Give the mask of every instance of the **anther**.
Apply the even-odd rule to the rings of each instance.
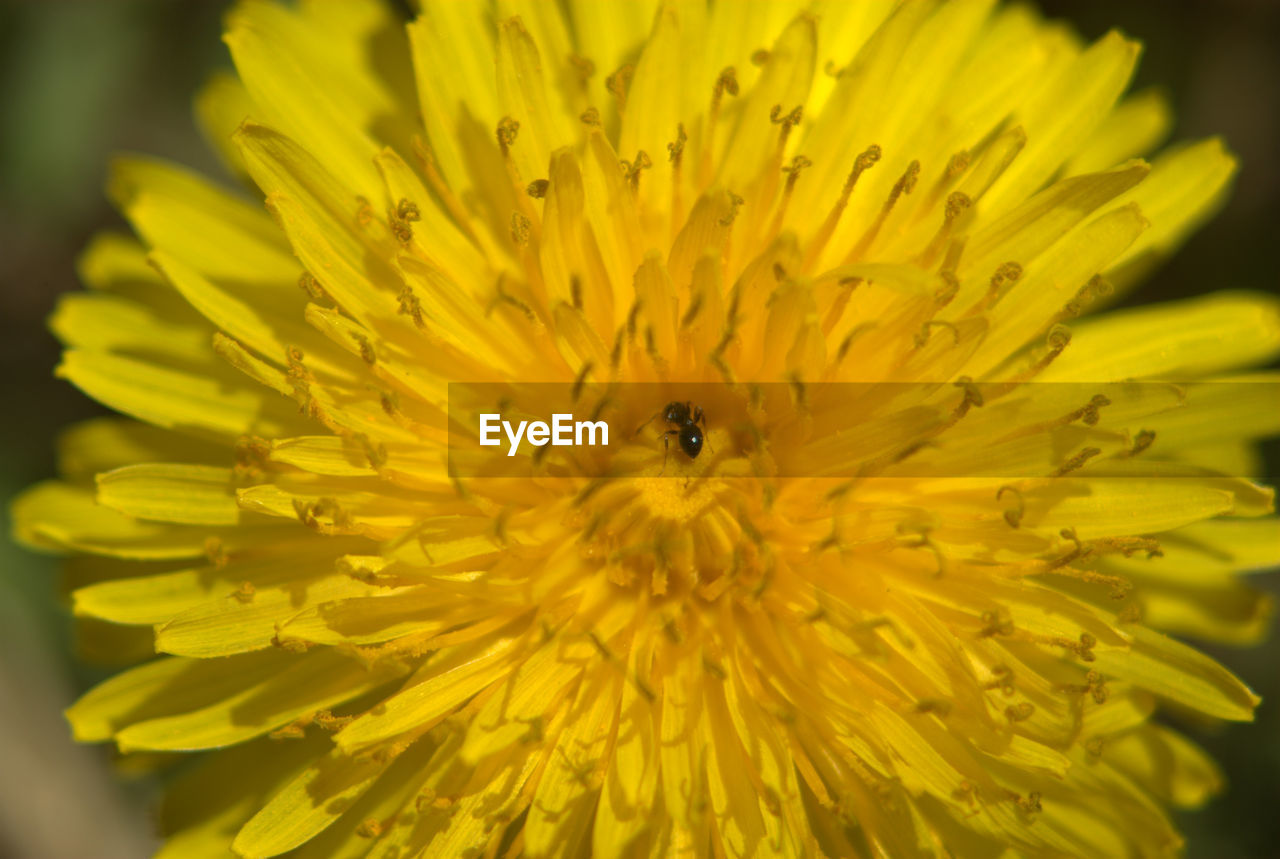
[[[732,225],[738,214],[739,209],[744,202],[744,198],[729,190],[728,194],[730,205],[730,211],[723,217],[719,220],[719,224],[726,227]]]
[[[951,331],[954,340],[954,344],[958,345],[960,341],[960,333],[958,328],[954,323],[944,320],[927,320],[922,324],[920,329],[914,337],[914,344],[917,349],[923,348],[929,341],[932,328],[939,327],[944,327]]]
[[[1030,718],[1034,713],[1035,707],[1032,703],[1023,701],[1016,705],[1012,705],[1006,708],[1004,712],[1005,716],[1011,723],[1023,721]]]
[[[356,218],[357,224],[362,227],[366,227],[373,222],[374,215],[372,205],[368,198],[359,194],[356,198],[357,205]]]
[[[520,123],[516,120],[509,116],[505,116],[499,122],[496,129],[496,138],[502,153],[504,157],[508,155],[510,146],[516,141],[520,127]]]
[[[944,699],[932,698],[927,698],[918,700],[914,707],[914,712],[921,714],[936,714],[940,717],[944,718],[950,714],[952,707],[951,702]]]
[[[216,568],[223,568],[229,563],[230,555],[227,551],[225,546],[219,538],[214,536],[208,536],[203,545],[204,553],[210,564]]]
[[[602,121],[598,109],[594,107],[588,107],[579,117],[580,121],[584,124],[590,127],[598,127],[602,125]]]
[[[421,218],[420,210],[417,204],[406,198],[401,198],[397,204],[395,212],[397,217],[406,222],[418,222]]]
[[[312,299],[317,300],[327,299],[327,294],[316,278],[308,271],[304,271],[300,276],[298,282],[299,287]]]
[[[513,243],[519,247],[525,247],[529,242],[532,231],[532,224],[531,220],[520,212],[513,212],[511,218],[511,229],[510,233]]]
[[[677,127],[677,135],[675,141],[667,143],[667,147],[669,154],[669,160],[677,169],[680,165],[685,145],[688,138],[683,123],[679,123]]]
[[[1147,429],[1143,429],[1134,437],[1132,446],[1126,455],[1131,457],[1140,454],[1150,447],[1154,441],[1156,436],[1155,432]]]
[[[1050,476],[1053,477],[1061,477],[1082,467],[1092,458],[1102,454],[1102,449],[1094,447],[1087,447],[1076,454],[1056,469]]]
[[[580,311],[583,307],[583,293],[581,277],[575,274],[570,277],[570,287],[572,306]]]
[[[784,132],[788,132],[792,128],[799,124],[803,117],[803,105],[798,105],[786,114],[782,113],[782,105],[776,104],[770,109],[770,119],[773,124],[777,124],[783,126]]]
[[[526,191],[529,196],[535,199],[541,199],[545,197],[550,185],[549,179],[536,179],[527,186]]]
[[[625,64],[605,78],[606,89],[614,95],[619,113],[622,113],[625,109],[628,91],[635,69],[634,64]]]
[[[718,75],[713,91],[713,104],[717,103],[722,94],[727,92],[731,96],[737,96],[739,93],[739,85],[736,76],[736,69],[732,66],[726,66]]]
[[[761,48],[755,50],[751,55],[750,60],[752,64],[758,67],[764,66],[768,61],[771,53],[766,49]]]
[[[954,222],[963,212],[972,206],[972,200],[967,194],[957,191],[948,196],[945,209],[945,221],[948,223]]]
[[[245,604],[252,602],[256,593],[256,588],[250,581],[242,581],[238,588],[231,596],[239,602]]]
[[[360,823],[355,830],[356,834],[360,837],[368,839],[378,838],[384,830],[383,824],[378,820],[374,818],[368,818]]]
[[[1099,394],[1094,396],[1088,404],[1081,409],[1082,421],[1086,426],[1096,426],[1100,419],[1099,409],[1103,407],[1111,404],[1110,399],[1103,395]]]
[[[1011,261],[999,265],[990,279],[987,292],[967,314],[972,315],[983,312],[995,306],[1003,297],[1007,290],[1005,286],[1016,282],[1023,276],[1023,268],[1019,263]]]
[[[1003,513],[1004,520],[1013,528],[1018,528],[1025,513],[1025,501],[1021,493],[1016,487],[1006,485],[999,488],[996,497],[997,503],[1007,491],[1014,496],[1016,506],[1012,509],[1006,509]]]
[[[1015,801],[1021,810],[1028,815],[1035,814],[1042,812],[1041,795],[1039,792],[1030,792],[1026,798],[1017,797]]]
[[[622,161],[623,171],[633,191],[638,189],[640,174],[643,170],[648,169],[652,166],[652,161],[648,155],[644,150],[639,150],[634,161],[630,162],[626,161]]]
[[[420,301],[410,286],[406,286],[398,295],[399,314],[410,316],[417,328],[422,329],[426,328],[425,318]]]
[[[575,53],[571,53],[568,58],[570,63],[582,84],[585,85],[590,78],[593,77],[596,71],[595,63],[589,58]]]
[[[931,267],[946,246],[958,220],[964,212],[972,206],[972,200],[966,193],[956,191],[948,196],[945,207],[943,223],[920,256],[920,263],[926,267]]]
[[[420,214],[416,206],[406,200],[401,200],[395,209],[389,209],[387,215],[389,228],[398,241],[405,246],[413,240],[412,222],[419,220]]]
[[[1013,635],[1014,627],[1011,620],[1001,619],[998,612],[990,610],[982,613],[980,619],[983,625],[978,634],[978,638],[986,638],[998,635],[1004,636]]]
[[[939,277],[943,280],[943,284],[934,292],[934,300],[939,310],[952,302],[960,290],[960,281],[953,270],[944,270],[939,273]]]

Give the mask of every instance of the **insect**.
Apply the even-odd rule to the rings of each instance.
[[[637,430],[637,433],[659,416],[670,426],[675,428],[666,430],[663,434],[664,448],[664,459],[661,474],[665,471],[665,467],[669,453],[670,436],[676,435],[681,448],[690,459],[695,459],[702,450],[706,425],[702,408],[691,403],[674,401],[669,403]]]

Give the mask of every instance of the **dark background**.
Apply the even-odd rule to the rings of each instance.
[[[59,429],[101,409],[51,374],[59,349],[44,323],[60,293],[79,288],[72,263],[92,232],[124,226],[101,191],[110,153],[129,149],[168,157],[212,175],[223,175],[191,121],[191,98],[209,70],[228,61],[218,37],[225,4],[216,0],[0,0],[0,452],[0,529],[8,532],[7,501],[25,485],[53,474],[53,440]],[[1221,134],[1243,164],[1228,206],[1125,303],[1138,305],[1228,287],[1279,292],[1276,258],[1280,219],[1280,0],[1044,0],[1039,5],[1051,16],[1068,18],[1090,39],[1115,26],[1146,43],[1134,88],[1161,83],[1170,94],[1177,119],[1173,140]],[[0,537],[0,857],[138,857],[154,850],[148,808],[154,797],[151,784],[114,775],[105,749],[73,745],[59,711],[100,675],[73,663],[67,619],[56,602],[56,562],[25,553]],[[1194,735],[1217,757],[1230,779],[1229,790],[1206,809],[1180,816],[1192,858],[1280,857],[1280,648],[1274,636],[1267,646],[1245,650],[1206,647],[1265,698],[1256,724]],[[1275,573],[1256,577],[1257,584],[1280,595],[1280,580]],[[1266,446],[1272,484],[1276,483],[1276,443]]]

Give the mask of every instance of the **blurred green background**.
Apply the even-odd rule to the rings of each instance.
[[[110,153],[128,149],[167,157],[214,175],[224,175],[193,127],[189,100],[209,70],[229,62],[218,37],[225,2],[210,0],[0,0],[0,452],[0,531],[8,533],[7,503],[22,486],[52,475],[54,435],[70,422],[100,413],[100,408],[51,375],[59,350],[44,323],[60,293],[79,288],[72,263],[89,236],[99,229],[124,227],[101,192]],[[1235,192],[1226,208],[1126,303],[1146,303],[1228,287],[1280,292],[1280,3],[1275,0],[1048,0],[1039,4],[1050,16],[1067,18],[1091,38],[1116,25],[1147,44],[1134,87],[1160,83],[1171,95],[1177,117],[1174,139],[1221,134],[1243,161]],[[66,612],[58,602],[56,561],[22,552],[0,536],[0,857],[35,859],[140,857],[154,849],[149,810],[155,799],[154,784],[114,774],[107,750],[73,745],[60,710],[105,673],[79,666],[72,656]],[[1280,637],[1267,645],[1253,650],[1209,649],[1265,698],[1256,723],[1196,736],[1222,764],[1230,779],[1228,792],[1203,811],[1181,816],[1192,857],[1280,857]],[[1256,584],[1280,595],[1280,573],[1255,576]],[[1266,446],[1272,484],[1276,483],[1277,444]]]

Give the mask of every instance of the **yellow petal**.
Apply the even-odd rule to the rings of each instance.
[[[1261,700],[1226,669],[1203,653],[1160,634],[1141,627],[1132,627],[1127,631],[1132,641],[1127,649],[1098,645],[1096,668],[1106,676],[1115,676],[1129,681],[1156,694],[1212,717],[1234,721],[1253,721],[1253,711]]]
[[[560,734],[533,799],[524,830],[525,849],[530,856],[561,855],[558,851],[575,846],[585,847],[591,840],[591,829],[599,795],[594,781],[604,766],[612,729],[617,718],[622,679],[612,666],[605,666],[581,682],[570,716],[570,724]]]
[[[1009,202],[1035,192],[1061,166],[1066,154],[1075,151],[1103,121],[1127,85],[1137,61],[1140,45],[1112,31],[1085,50],[1045,86],[1034,103],[1026,106],[1014,117],[1027,131],[1027,146],[983,198],[984,204],[997,210],[1007,207]]]
[[[246,386],[228,386],[215,375],[170,368],[124,356],[73,349],[65,351],[56,372],[59,377],[67,379],[96,400],[145,422],[172,429],[198,430],[224,436],[259,435],[272,436],[289,434],[281,424],[264,414],[263,394]]]
[[[1226,151],[1221,139],[1213,138],[1163,153],[1153,163],[1151,176],[1143,184],[1126,195],[1123,202],[1137,202],[1152,221],[1153,229],[1116,262],[1107,274],[1122,288],[1130,284],[1160,258],[1172,251],[1184,237],[1217,209],[1223,201],[1228,186],[1238,167],[1236,159]]]
[[[121,468],[97,476],[97,501],[104,506],[141,519],[196,525],[236,525],[241,519],[232,488],[232,469],[195,465],[163,464],[140,464]]]
[[[1172,113],[1166,94],[1154,87],[1126,97],[1107,117],[1064,169],[1067,175],[1093,172],[1111,167],[1129,158],[1140,157],[1155,148],[1166,136],[1172,124]]]
[[[65,712],[77,740],[95,742],[110,739],[128,725],[165,714],[207,706],[239,691],[247,684],[263,681],[279,671],[288,663],[288,656],[277,650],[228,660],[210,661],[171,657],[163,657],[116,675],[90,690]]]
[[[97,504],[92,491],[51,481],[31,488],[16,500],[12,509],[15,538],[35,548],[62,552],[72,550],[138,560],[164,560],[205,557],[212,544],[230,549],[279,539],[279,532],[274,529],[233,528],[215,529],[204,526],[184,526],[138,520]]]
[[[1202,297],[1141,308],[1116,311],[1073,327],[1071,342],[1066,351],[1038,378],[1043,381],[1113,381],[1131,378],[1161,378],[1183,381],[1234,367],[1265,363],[1280,353],[1280,299],[1259,293],[1219,292]]]
[[[271,647],[282,623],[295,614],[330,601],[369,594],[375,588],[343,573],[324,575],[332,565],[328,558],[308,565],[298,558],[287,569],[292,581],[271,588],[270,578],[255,584],[250,592],[241,585],[221,598],[210,598],[167,617],[155,632],[156,651],[200,658],[220,657]]]
[[[467,166],[467,154],[460,146],[460,131],[464,123],[475,122],[483,132],[483,138],[491,149],[497,151],[492,135],[501,116],[494,73],[495,61],[495,39],[486,18],[488,13],[482,5],[474,3],[427,3],[408,29],[417,84],[416,89],[433,154],[445,179],[454,192],[460,194],[474,184]],[[468,106],[466,111],[458,110],[460,103]]]
[[[246,857],[268,857],[278,855],[305,843],[334,822],[363,794],[370,788],[391,763],[388,758],[351,759],[339,750],[335,749],[314,762],[274,795],[238,832],[232,845],[236,854]]]
[[[352,753],[370,745],[387,740],[414,729],[428,726],[452,712],[476,694],[511,670],[510,656],[517,640],[509,637],[496,637],[438,653],[425,671],[418,674],[411,685],[382,702],[378,708],[361,716],[346,727],[335,738],[340,748]]]
[[[1222,774],[1211,758],[1199,747],[1182,735],[1160,724],[1149,724],[1119,739],[1105,744],[1103,754],[1106,763],[1126,773],[1136,781],[1153,790],[1163,799],[1179,807],[1196,808],[1225,786]]]
[[[76,424],[62,433],[58,440],[58,460],[61,473],[69,479],[89,477],[101,472],[140,462],[180,462],[214,464],[226,461],[227,454],[224,448],[127,419],[115,418],[97,418]]]
[[[305,141],[342,172],[349,182],[370,197],[381,184],[370,161],[377,148],[358,121],[351,122],[352,115],[360,117],[376,109],[376,104],[369,104],[370,89],[358,90],[359,79],[352,75],[326,75],[326,85],[318,87],[305,69],[327,69],[322,42],[291,9],[273,3],[247,2],[238,5],[227,18],[225,38],[239,75],[260,113],[255,118],[276,124],[289,135]],[[308,92],[308,98],[296,98],[297,92]]]
[[[569,125],[564,112],[553,108],[548,85],[548,78],[537,46],[520,17],[499,21],[496,61],[496,79],[499,102],[504,114],[520,123],[518,136],[511,146],[510,154],[523,180],[530,181],[546,176],[552,151],[574,142],[575,132]]]
[[[161,318],[145,305],[115,295],[99,293],[74,293],[62,297],[49,321],[52,330],[65,346],[95,352],[127,353],[151,358],[160,363],[205,363],[210,356],[209,331],[202,326],[176,324],[171,320]]]
[[[297,276],[297,266],[261,208],[218,188],[197,174],[159,161],[123,157],[113,162],[109,186],[112,195],[141,237],[151,247],[164,249],[208,277],[236,279],[257,283],[292,282]],[[236,248],[236,253],[228,253],[227,248]]]
[[[350,657],[330,648],[301,655],[292,655],[273,672],[256,680],[242,675],[233,693],[193,709],[177,706],[173,697],[165,693],[163,711],[167,714],[134,721],[116,732],[115,738],[121,749],[190,750],[214,748],[241,742],[266,734],[304,715],[335,706],[379,687],[405,669],[383,664],[369,669]],[[214,660],[196,660],[202,664]]]
[[[248,174],[241,154],[232,141],[232,136],[238,126],[249,118],[254,112],[254,104],[243,84],[237,76],[226,70],[216,70],[197,92],[194,103],[196,118],[201,131],[229,169],[239,177],[248,181]]]

